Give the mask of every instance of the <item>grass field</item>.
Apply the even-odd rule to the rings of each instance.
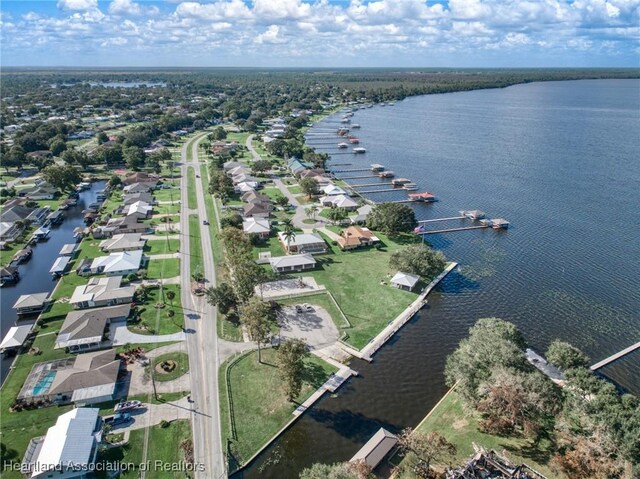
[[[174,201],[176,202],[180,200],[180,190],[177,188],[173,188],[169,189],[164,189],[154,190],[153,194],[157,202],[164,201]],[[180,176],[174,176],[175,181]]]
[[[564,475],[551,470],[548,465],[551,455],[551,443],[545,438],[538,444],[524,438],[501,437],[483,433],[478,428],[479,422],[474,413],[465,409],[461,399],[454,390],[446,396],[420,425],[417,430],[424,433],[435,431],[444,436],[447,440],[455,445],[457,450],[454,461],[457,464],[462,464],[474,453],[473,443],[488,449],[493,449],[500,453],[504,452],[508,459],[517,464],[524,463],[551,479],[565,479]],[[416,477],[411,473],[406,473],[398,477],[398,479],[413,479]]]
[[[389,285],[390,277],[397,272],[389,267],[389,261],[391,254],[402,247],[404,242],[416,241],[413,235],[401,236],[393,241],[384,235],[376,232],[384,246],[379,250],[372,248],[355,250],[344,252],[336,245],[327,239],[330,249],[328,254],[315,256],[319,266],[314,270],[295,274],[299,276],[313,276],[319,284],[324,285],[331,292],[352,325],[352,328],[345,330],[348,336],[345,340],[350,344],[359,349],[363,347],[412,302],[416,299],[417,293],[400,290]],[[344,322],[339,319],[333,319],[338,326]]]
[[[159,335],[176,333],[181,331],[184,323],[184,314],[180,299],[180,285],[165,285],[162,290],[158,287],[148,288],[148,297],[143,306],[139,308],[140,314],[140,323],[146,325],[146,327],[152,329],[153,333]],[[137,327],[133,325],[129,327],[133,332],[141,334],[151,334],[148,329]],[[170,291],[176,295],[172,305],[166,295]],[[164,292],[165,308],[155,308],[154,305],[162,301]],[[175,314],[172,318],[168,316],[168,310],[173,310]]]
[[[170,258],[168,259],[150,259],[147,268],[147,277],[151,279],[171,278],[180,275],[179,266],[179,258]]]
[[[160,425],[149,428],[147,459],[150,463],[150,469],[146,475],[155,479],[181,479],[185,478],[185,473],[168,470],[162,470],[154,467],[155,461],[176,464],[183,460],[184,456],[181,445],[184,440],[191,439],[191,431],[190,420],[178,420],[171,423],[163,429]],[[109,449],[100,453],[98,458],[98,462],[117,462],[139,464],[143,462],[143,456],[145,429],[131,431],[128,444],[122,447]],[[126,479],[132,479],[140,477],[140,472],[133,468],[124,471],[119,477]],[[97,477],[108,477],[105,475]]]
[[[178,252],[180,241],[176,239],[168,239],[170,240],[165,239],[149,240],[146,244],[144,248],[144,253],[147,255],[165,254]]]
[[[220,371],[220,393],[221,421],[223,444],[227,438],[231,439],[231,449],[234,455],[229,461],[229,471],[233,470],[246,461],[288,422],[293,419],[292,413],[297,405],[288,401],[283,391],[283,384],[276,365],[276,351],[272,349],[262,350],[263,365],[257,362],[257,352],[255,351],[243,356],[229,367],[229,388],[227,388],[226,377],[227,361],[222,365]],[[301,403],[326,381],[331,372],[336,372],[335,368],[314,356],[310,356],[306,361],[306,375],[303,389],[297,401]],[[231,399],[235,437],[232,436],[228,403],[228,390],[231,390]]]
[[[188,206],[191,210],[197,208],[197,196],[195,182],[196,178],[195,177],[195,173],[194,168],[190,167],[187,169],[188,181]]]
[[[204,270],[202,262],[203,260],[203,254],[200,229],[200,221],[198,215],[193,214],[189,216],[189,242],[190,248],[189,252],[190,256],[190,273],[192,274],[197,271],[203,272]]]
[[[189,369],[189,365],[188,354],[181,352],[174,352],[170,353],[164,354],[154,358],[152,365],[152,370],[155,380],[160,382],[169,381],[176,379],[187,373]],[[172,371],[164,373],[158,373],[155,367],[165,361],[173,361],[176,365]]]

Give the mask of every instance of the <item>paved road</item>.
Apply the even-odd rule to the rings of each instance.
[[[253,146],[252,142],[255,135],[252,134],[247,137],[245,145],[251,154],[254,161],[262,160],[262,159],[261,155],[257,152]]]
[[[185,322],[190,366],[192,406],[194,410],[192,417],[195,462],[204,466],[204,471],[198,473],[196,477],[204,479],[217,479],[226,476],[224,456],[222,452],[218,396],[218,344],[216,330],[216,309],[208,304],[200,297],[194,297],[190,292],[189,229],[188,219],[189,215],[187,192],[188,184],[188,165],[193,166],[199,175],[198,153],[197,148],[200,140],[196,140],[192,147],[192,162],[187,163],[187,142],[183,147],[181,153],[181,213],[180,217],[181,235],[181,250],[182,304],[187,312]],[[209,282],[209,286],[215,285],[215,274],[211,242],[208,227],[198,223],[201,230],[204,275]],[[207,218],[204,200],[204,192],[201,181],[197,178],[196,189],[198,205],[197,212],[201,218]],[[200,138],[205,138],[204,133]]]

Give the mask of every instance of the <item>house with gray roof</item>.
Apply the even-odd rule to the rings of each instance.
[[[76,309],[82,309],[116,305],[121,304],[131,303],[136,289],[134,285],[127,284],[126,286],[121,286],[122,276],[110,276],[112,277],[91,278],[87,284],[76,287],[70,299],[69,303]]]
[[[278,235],[280,242],[287,253],[309,253],[314,254],[319,253],[323,253],[327,251],[327,245],[322,237],[318,236],[317,234],[307,233],[300,233],[288,239],[285,236],[283,232],[279,232]]]
[[[316,261],[311,254],[299,254],[295,255],[290,255],[278,257],[273,257],[269,258],[269,262],[274,272],[281,273],[302,271],[304,270],[313,269],[316,265]]]
[[[13,306],[18,315],[23,315],[39,313],[43,311],[50,303],[49,292],[45,292],[43,293],[38,293],[23,295],[19,297]]]
[[[109,253],[136,250],[142,250],[146,243],[146,239],[142,239],[142,234],[138,233],[127,233],[123,234],[117,234],[108,239],[101,241],[99,245],[100,249]]]
[[[56,338],[55,349],[64,348],[69,348],[69,351],[73,353],[88,351],[109,345],[108,338],[109,326],[114,322],[126,320],[130,314],[131,308],[131,303],[114,306],[90,309],[78,310],[68,313]]]
[[[356,462],[361,461],[363,462],[372,469],[379,465],[386,455],[394,448],[398,441],[398,437],[383,428],[380,428],[351,459],[350,462]]]

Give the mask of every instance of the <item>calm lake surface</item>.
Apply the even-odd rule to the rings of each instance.
[[[37,243],[33,248],[33,255],[28,262],[19,265],[20,281],[14,285],[8,285],[0,288],[0,331],[2,338],[10,328],[15,325],[17,316],[12,307],[20,295],[47,292],[52,292],[58,281],[53,281],[49,271],[57,257],[60,250],[64,244],[74,243],[73,231],[76,227],[84,226],[82,210],[95,201],[97,192],[105,187],[106,181],[92,183],[91,188],[80,193],[77,205],[68,209],[64,213],[64,221],[59,225],[51,228],[51,232],[47,241]],[[0,365],[0,380],[4,381],[14,358],[2,358]],[[29,321],[22,321],[18,324],[29,324]]]
[[[357,110],[352,120],[363,128],[353,131],[367,150],[366,155],[343,154],[334,146],[341,140],[325,142],[312,134],[337,129],[342,113],[319,122],[310,133],[310,144],[333,154],[333,163],[352,163],[335,169],[364,167],[377,162],[438,196],[439,203],[415,205],[418,220],[457,216],[460,209],[481,209],[491,217],[503,217],[512,223],[509,231],[477,230],[426,236],[429,242],[461,265],[429,298],[428,306],[375,355],[373,364],[353,360],[352,367],[361,373],[333,396],[325,396],[245,472],[245,477],[294,478],[311,463],[346,461],[382,426],[394,431],[417,424],[446,391],[443,375],[445,359],[478,318],[494,316],[510,320],[520,328],[531,346],[542,353],[554,338],[564,339],[583,349],[596,362],[640,340],[640,88],[638,79],[536,83],[499,89],[413,97],[391,106]],[[601,371],[635,394],[640,393],[640,354],[635,353]],[[406,198],[406,191],[366,195],[377,201]],[[427,225],[429,229],[460,226],[460,220]],[[362,179],[351,182],[370,183],[378,180]]]

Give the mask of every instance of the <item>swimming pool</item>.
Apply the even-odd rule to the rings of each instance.
[[[33,396],[38,396],[46,394],[50,387],[56,375],[56,371],[50,371],[44,376],[39,380],[33,388]]]

